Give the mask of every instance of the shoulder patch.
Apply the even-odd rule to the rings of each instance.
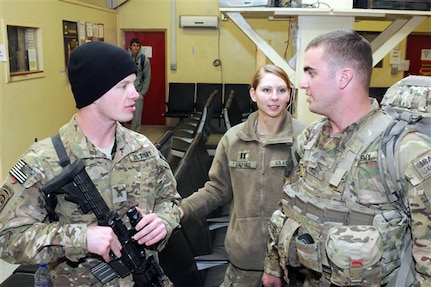
[[[11,189],[6,185],[5,185],[1,187],[0,192],[0,211],[2,211],[2,210],[8,201],[11,197],[13,193]]]
[[[413,162],[413,164],[416,170],[420,175],[423,180],[431,175],[431,153],[426,153],[428,154],[423,155]]]
[[[34,174],[34,172],[21,158],[11,169],[9,172],[10,175],[20,183],[22,184],[30,177]]]

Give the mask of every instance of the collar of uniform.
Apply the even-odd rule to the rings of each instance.
[[[147,150],[146,146],[151,143],[149,139],[145,135],[135,133],[121,125],[121,124],[117,122],[116,133],[116,141],[117,147],[116,151],[115,160],[118,161],[123,158],[132,153],[134,153],[139,150],[142,151]],[[133,132],[133,137],[132,135]]]
[[[343,133],[347,132],[349,133],[353,133],[353,131],[364,125],[364,124],[372,119],[377,113],[379,109],[379,105],[376,99],[372,98],[370,98],[371,105],[366,113],[357,121],[353,123],[344,129]]]
[[[293,132],[292,119],[290,113],[285,112],[283,120],[278,132],[274,133],[276,134],[266,136],[265,144],[278,144],[282,143],[293,144]],[[242,129],[238,133],[239,139],[246,141],[259,141],[255,128],[255,124],[258,116],[258,111],[254,111],[256,112],[251,113],[247,119]]]
[[[331,144],[331,138],[336,139],[337,142],[342,141],[347,142],[358,129],[379,114],[379,105],[376,99],[370,98],[371,104],[370,108],[368,110],[358,121],[354,122],[348,126],[338,133],[331,136],[332,127],[329,120],[326,118],[321,128],[318,136],[319,146],[323,148],[322,144],[326,146],[326,148],[333,149],[326,145]]]
[[[76,122],[74,114],[71,120],[60,129],[60,134],[62,138],[67,140],[70,142],[63,142],[65,146],[70,146],[72,155],[81,158],[92,158],[97,157],[96,155],[102,154],[90,141],[89,142]],[[139,138],[131,137],[131,131],[124,128],[121,124],[117,122],[116,129],[116,136],[115,141],[116,147],[115,156],[112,157],[117,162],[129,154],[134,152],[142,148],[145,141],[149,140],[143,135]]]

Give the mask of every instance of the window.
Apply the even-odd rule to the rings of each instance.
[[[8,54],[9,66],[9,80],[12,81],[25,79],[43,76],[43,67],[41,49],[41,39],[40,28],[11,25],[7,25]]]

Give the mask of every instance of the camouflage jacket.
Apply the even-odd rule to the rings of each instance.
[[[292,183],[285,186],[283,199],[280,203],[280,211],[276,211],[271,219],[270,231],[271,237],[268,243],[268,254],[265,260],[265,272],[281,277],[286,265],[296,267],[305,266],[297,256],[297,248],[303,243],[297,241],[301,234],[310,233],[317,245],[315,255],[309,257],[314,264],[311,269],[320,273],[325,272],[325,267],[332,269],[332,282],[336,281],[338,276],[346,271],[339,267],[334,268],[328,257],[335,257],[324,248],[337,246],[330,239],[334,238],[330,226],[372,226],[368,231],[379,225],[379,220],[386,215],[393,214],[394,208],[387,198],[378,169],[378,148],[380,144],[380,135],[373,139],[365,146],[361,153],[354,155],[352,169],[347,173],[340,173],[347,156],[346,150],[361,150],[363,143],[368,139],[358,140],[354,137],[359,131],[371,134],[372,122],[388,118],[378,109],[378,105],[375,101],[368,114],[336,135],[330,136],[331,127],[328,120],[324,119],[309,126],[298,139],[298,152],[301,157],[300,167],[291,179]],[[399,254],[394,255],[395,250],[400,250],[405,237],[411,234],[413,241],[413,256],[416,267],[415,277],[417,286],[431,284],[431,268],[429,262],[431,258],[431,203],[431,139],[422,134],[414,132],[408,134],[401,140],[396,157],[396,167],[402,178],[401,183],[404,195],[404,203],[408,208],[408,218],[404,227],[393,233],[386,226],[378,231],[385,230],[387,234],[380,234],[378,242],[378,253],[383,253],[383,259],[370,269],[382,274],[371,274],[379,278],[378,285],[387,283],[400,263]],[[279,237],[286,225],[291,225],[292,231],[288,237]],[[319,131],[314,133],[316,124],[321,124]],[[376,286],[364,281],[361,286]],[[349,284],[337,281],[341,287]],[[280,246],[287,247],[280,253]],[[286,251],[290,247],[294,252]],[[396,210],[397,217],[401,211]],[[288,253],[285,259],[283,252]]]
[[[281,195],[281,188],[284,183],[284,173],[287,165],[292,165],[292,160],[290,152],[296,133],[300,133],[304,127],[301,123],[292,120],[291,115],[287,112],[279,131],[275,134],[261,138],[256,134],[256,124],[258,113],[256,112],[250,115],[245,123],[238,124],[226,132],[217,147],[216,153],[209,174],[210,180],[199,190],[183,200],[181,206],[184,211],[184,220],[190,217],[204,216],[233,199],[232,206],[230,210],[230,220],[225,241],[225,247],[230,261],[237,267],[247,270],[263,270],[263,260],[265,256],[265,242],[268,235],[267,222]]]
[[[87,252],[86,227],[98,222],[92,211],[84,215],[74,203],[65,200],[63,195],[57,195],[58,203],[55,210],[59,217],[59,221],[50,223],[47,217],[44,198],[41,192],[41,187],[61,172],[62,168],[59,164],[59,160],[50,137],[31,146],[22,156],[19,162],[14,168],[20,171],[24,178],[18,182],[12,175],[6,178],[1,190],[6,195],[6,203],[0,206],[0,257],[9,263],[28,264],[50,263],[54,286],[99,286],[103,285],[90,273],[90,268],[104,259]],[[179,206],[180,197],[176,190],[176,182],[168,164],[159,154],[157,150],[146,137],[126,129],[117,122],[116,133],[116,150],[112,160],[94,146],[84,135],[73,117],[71,121],[62,127],[59,132],[66,151],[72,163],[77,157],[84,160],[87,172],[110,209],[115,211],[129,224],[126,214],[129,207],[137,205],[146,213],[154,212],[164,221],[168,234],[165,240],[158,245],[158,250],[162,249],[173,230],[179,226]],[[119,280],[114,280],[104,286],[119,286]],[[132,275],[120,280],[131,283]],[[147,255],[156,254],[156,251],[148,250]]]

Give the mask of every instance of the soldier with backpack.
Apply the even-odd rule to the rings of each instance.
[[[137,70],[137,75],[134,84],[136,89],[139,94],[139,98],[135,102],[136,109],[134,113],[131,125],[131,129],[136,132],[140,132],[142,115],[144,104],[144,98],[149,88],[151,80],[151,67],[150,62],[148,58],[143,52],[139,38],[134,38],[130,40],[129,49],[129,53],[136,64]]]
[[[369,99],[369,87],[372,69],[372,51],[369,43],[353,30],[339,30],[318,36],[309,43],[305,51],[304,72],[300,87],[305,89],[310,111],[324,116],[321,120],[309,125],[298,138],[298,152],[300,162],[296,171],[284,186],[280,203],[269,222],[268,252],[265,261],[265,272],[262,280],[264,287],[297,286],[431,286],[431,138],[415,130],[412,121],[401,129],[395,128],[400,122],[381,109],[376,100]],[[395,169],[395,180],[390,176]]]

